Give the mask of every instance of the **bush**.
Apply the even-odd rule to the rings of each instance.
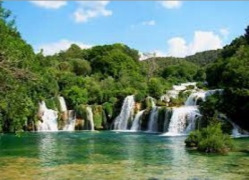
[[[206,128],[201,129],[200,131],[198,130],[190,133],[190,134],[186,140],[185,141],[186,146],[189,147],[194,147],[198,150],[202,152],[211,153],[227,153],[233,146],[232,141],[229,135],[223,133],[221,129],[221,125],[220,123],[216,123],[211,125]]]
[[[101,129],[103,128],[102,123],[102,114],[103,116],[102,110],[102,106],[98,105],[94,105],[93,108],[93,115],[94,125],[96,129]]]
[[[140,102],[145,98],[146,94],[145,92],[137,92],[139,93],[135,94],[135,100],[136,102]]]
[[[187,90],[191,90],[195,89],[195,86],[194,85],[190,85],[186,87]]]
[[[201,134],[199,130],[198,130],[191,132],[188,137],[185,141],[186,146],[189,147],[193,148],[198,147],[198,144],[201,138]]]
[[[145,105],[146,109],[151,109],[152,107],[153,102],[155,102],[155,99],[151,97],[147,97],[145,100]]]
[[[163,93],[163,86],[161,80],[158,78],[154,78],[150,79],[150,80],[148,84],[148,88],[150,96],[157,98],[161,98],[160,97]]]
[[[91,73],[91,69],[92,70],[89,62],[85,60],[81,59],[73,59],[73,70],[75,74],[79,76],[82,75],[84,76]]]
[[[114,110],[114,107],[112,103],[107,102],[103,104],[103,107],[105,111],[108,118],[112,118],[113,116],[114,111],[113,113]]]
[[[46,99],[45,102],[48,109],[58,110],[56,103],[54,98],[49,98],[51,99]]]
[[[65,89],[63,93],[63,94],[69,105],[69,107],[74,107],[81,104],[86,104],[88,100],[88,93],[86,89],[81,88],[77,86],[73,86],[68,89]]]
[[[87,105],[80,104],[82,105],[79,105],[75,108],[76,112],[77,118],[84,119],[86,119],[87,114],[86,109]]]

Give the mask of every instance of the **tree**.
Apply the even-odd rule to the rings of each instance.
[[[162,84],[159,79],[155,78],[151,78],[153,79],[150,79],[148,86],[148,88],[150,96],[158,98],[163,94],[163,89],[164,91]]]
[[[245,36],[240,37],[231,42],[232,43],[224,48],[221,53],[223,55],[218,60],[208,67],[206,72],[207,76],[207,80],[210,86],[224,88],[224,93],[222,97],[222,102],[219,109],[235,122],[243,128],[249,130],[248,112],[249,110],[249,70],[249,44],[246,39],[248,33],[248,29],[247,27]]]
[[[249,43],[249,26],[247,26],[247,28],[245,30],[245,37],[247,41],[248,45]]]
[[[72,60],[72,58],[77,59],[81,59],[83,58],[83,54],[84,54],[82,49],[77,45],[75,44],[73,44],[65,51],[60,52],[58,55],[61,60],[66,60],[71,58]]]
[[[82,75],[84,76],[91,73],[91,69],[92,70],[89,62],[85,60],[79,59],[74,59],[72,60],[73,66],[73,70],[75,74],[79,76]]]
[[[73,86],[69,88],[64,90],[63,95],[67,101],[70,107],[76,107],[81,104],[86,104],[88,101],[88,93],[86,89],[81,88],[77,86]]]

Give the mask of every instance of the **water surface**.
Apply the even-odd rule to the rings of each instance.
[[[105,132],[94,132],[81,131],[77,132],[55,132],[33,133],[23,133],[20,137],[8,134],[0,136],[0,179],[6,180],[35,179],[61,179],[125,179],[216,179],[249,179],[249,138],[235,139],[236,151],[224,156],[220,155],[207,155],[186,149],[184,145],[184,139],[187,137],[166,137],[155,134],[138,133],[103,131]]]

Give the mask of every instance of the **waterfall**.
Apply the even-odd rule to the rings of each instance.
[[[238,126],[233,123],[232,122],[233,127],[232,132],[232,136],[235,137],[240,137],[242,134],[238,131],[240,130],[239,126]]]
[[[60,96],[58,97],[60,104],[60,110],[63,116],[62,116],[65,123],[65,126],[63,128],[64,131],[74,131],[75,129],[76,118],[76,114],[74,110],[68,110],[67,107],[66,102],[64,98],[65,97]]]
[[[90,124],[90,126],[89,130],[94,131],[94,126],[93,115],[92,108],[89,106],[88,105],[86,109],[87,113],[87,120]]]
[[[169,90],[169,92],[168,90],[166,94],[161,96],[160,99],[162,101],[164,101],[168,103],[168,101],[169,103],[171,98],[176,99],[178,97],[179,91],[175,90]]]
[[[222,93],[223,90],[221,89],[216,89],[214,90],[203,91],[195,92],[191,93],[191,94],[188,98],[185,103],[185,106],[193,106],[197,105],[197,102],[200,98],[203,101],[205,101],[207,97],[212,95],[218,92],[218,93]]]
[[[173,108],[172,116],[170,120],[170,125],[169,123],[168,132],[165,134],[168,135],[177,135],[186,134],[195,129],[195,123],[197,118],[201,116],[199,110],[197,106],[184,106],[180,107],[177,107]]]
[[[155,106],[153,107],[152,108],[152,109],[150,113],[149,121],[147,131],[150,132],[158,132],[158,112],[159,108]]]
[[[205,101],[206,97],[206,91],[199,91],[201,92],[197,92],[191,93],[187,100],[186,99],[185,106],[193,106],[197,105],[197,101],[200,99],[203,101]]]
[[[187,90],[188,85],[189,86],[193,86],[193,89],[192,89],[188,91],[192,91],[191,92],[196,90],[197,89],[196,84],[198,83],[194,82],[190,82],[186,83],[182,83],[179,85],[174,85],[172,90],[167,91],[166,94],[162,95],[160,98],[160,100],[165,102],[168,103],[170,102],[171,98],[176,99],[177,99],[180,92],[183,91]]]
[[[173,86],[173,90],[180,91],[186,90],[188,86],[194,86],[195,89],[196,87],[196,82],[190,82],[188,83],[183,83],[179,85],[175,85]]]
[[[172,111],[171,109],[166,109],[165,114],[164,123],[163,127],[164,125],[163,129],[163,132],[168,132],[169,125]]]
[[[127,96],[124,101],[122,107],[120,114],[117,116],[114,122],[114,130],[127,130],[128,128],[128,123],[129,119],[132,119],[134,106],[135,104],[134,96],[132,94],[131,96]]]
[[[139,111],[136,115],[134,120],[132,124],[131,131],[137,131],[141,130],[140,121],[141,118],[145,110],[141,110],[143,111]]]
[[[58,131],[58,123],[57,125],[58,112],[54,110],[50,109],[47,108],[45,103],[43,100],[40,104],[39,102],[39,114],[41,121],[38,122],[38,131]]]
[[[169,129],[165,128],[165,130],[169,130],[164,134],[167,135],[178,135],[187,134],[192,131],[195,130],[196,126],[196,121],[201,115],[199,110],[197,104],[198,99],[203,99],[201,100],[205,101],[207,96],[214,94],[217,90],[211,90],[209,91],[192,92],[188,98],[187,99],[184,106],[178,107],[174,107],[172,110],[172,116],[171,116],[168,128]],[[189,84],[183,84],[184,86],[182,87],[186,87],[186,85],[193,85],[195,84],[191,84],[187,83]]]
[[[65,101],[64,97],[60,96],[58,97],[60,104],[60,111],[62,112],[66,112],[67,110],[66,102]]]
[[[242,136],[241,132],[240,134],[241,128],[228,118],[227,117],[225,114],[221,114],[220,112],[219,117],[219,118],[225,120],[231,124],[233,128],[231,133],[233,134],[230,134],[234,137],[240,137]]]
[[[74,131],[75,129],[76,118],[76,114],[75,114],[74,110],[69,110],[68,113],[68,119],[67,123],[64,127],[63,130],[66,131]]]

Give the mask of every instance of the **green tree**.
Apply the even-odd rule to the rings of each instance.
[[[74,59],[72,60],[73,66],[73,70],[76,75],[83,75],[83,76],[87,75],[91,73],[91,66],[89,62],[85,60],[79,59]]]
[[[73,86],[69,88],[64,90],[63,93],[63,95],[67,101],[70,107],[75,107],[81,104],[86,104],[88,101],[88,93],[86,89],[81,88],[77,86]]]
[[[150,96],[158,98],[163,94],[163,90],[164,90],[161,82],[160,79],[156,78],[152,78],[152,80],[151,78],[148,84],[148,88]]]
[[[247,112],[249,111],[249,70],[249,44],[246,39],[248,32],[246,34],[232,41],[230,45],[226,46],[222,51],[222,56],[216,62],[209,66],[206,72],[207,76],[207,80],[210,86],[224,88],[224,93],[222,97],[222,102],[220,105],[220,110],[224,113],[228,115],[232,120],[243,128],[249,130],[249,124]]]

